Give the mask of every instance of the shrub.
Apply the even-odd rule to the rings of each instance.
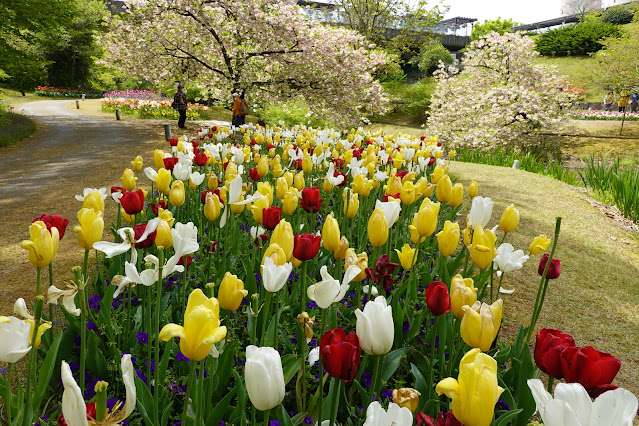
[[[630,23],[633,19],[637,8],[637,4],[628,4],[626,5],[620,5],[609,8],[604,12],[600,18],[602,22],[621,25]]]
[[[435,88],[435,81],[431,78],[425,78],[414,84],[405,84],[401,82],[395,82],[383,83],[384,89],[389,95],[392,111],[381,118],[382,121],[387,121],[396,122],[399,118],[408,124],[417,125],[423,124],[427,118],[427,112],[430,106],[431,98],[433,92]]]
[[[259,113],[260,118],[267,124],[272,125],[277,125],[283,121],[287,127],[291,127],[297,125],[303,125],[315,127],[322,127],[328,124],[327,120],[320,119],[312,112],[307,104],[300,100],[293,100],[283,104],[271,104],[264,107]]]
[[[430,76],[434,72],[437,70],[440,61],[447,65],[451,64],[454,59],[449,50],[444,47],[440,42],[425,44],[420,53],[418,59],[418,66],[420,70]]]
[[[617,26],[613,24],[602,22],[595,21],[591,22],[585,22],[577,25],[549,31],[540,35],[536,42],[536,50],[541,54],[547,56],[572,56],[585,55],[599,51],[602,47],[601,40],[607,37],[619,37],[619,32]]]

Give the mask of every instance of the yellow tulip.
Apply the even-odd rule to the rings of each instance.
[[[448,175],[444,175],[438,182],[436,188],[436,195],[437,199],[441,202],[447,202],[450,200],[452,193],[452,183]]]
[[[154,152],[153,157],[154,165],[157,170],[164,168],[164,162],[165,154],[162,150],[158,149],[157,148]]]
[[[219,182],[217,177],[212,171],[208,176],[207,182],[207,186],[209,190],[215,190],[219,187]]]
[[[465,354],[460,363],[458,380],[447,378],[439,382],[436,387],[436,391],[439,395],[444,394],[452,399],[452,410],[456,419],[466,426],[487,426],[492,423],[494,416],[494,407],[504,389],[498,386],[497,373],[497,363],[491,356],[474,349]]]
[[[134,171],[128,168],[124,170],[121,180],[122,180],[123,187],[128,191],[132,191],[136,189],[136,182],[138,178],[135,176]]]
[[[174,223],[175,219],[172,214],[170,210],[159,207],[158,210],[158,216],[162,221],[166,221],[168,223],[169,227],[172,227]]]
[[[418,406],[420,393],[416,390],[411,388],[402,388],[400,389],[394,389],[392,393],[392,398],[394,403],[401,407],[408,408],[411,412],[415,412]]]
[[[416,173],[414,172],[409,172],[402,177],[402,184],[404,184],[407,182],[414,182],[414,181],[416,177]]]
[[[93,244],[101,240],[104,227],[104,221],[102,216],[102,212],[89,208],[83,208],[78,213],[78,220],[81,224],[74,226],[73,231],[78,234],[78,241],[81,247],[87,250],[93,249]]]
[[[143,158],[139,155],[135,157],[131,162],[132,167],[134,172],[138,173],[142,170],[143,166]]]
[[[402,268],[407,269],[411,269],[415,263],[417,259],[416,255],[417,249],[411,248],[409,244],[404,244],[401,251],[397,249],[395,249],[401,264]]]
[[[363,175],[359,174],[355,176],[351,185],[355,193],[365,197],[369,195],[371,191],[373,185],[373,181],[366,179]]]
[[[120,208],[121,215],[124,220],[128,223],[131,224],[135,224],[136,219],[136,215],[135,214],[131,215],[127,214],[125,210],[122,208]]]
[[[286,255],[283,248],[276,243],[271,242],[267,248],[263,256],[262,260],[261,265],[264,265],[266,257],[270,257],[276,266],[280,266],[284,265],[287,261]]]
[[[416,201],[417,196],[417,192],[415,186],[412,181],[406,181],[402,186],[400,193],[401,202],[405,205],[409,205]]]
[[[366,252],[362,252],[358,256],[353,249],[349,248],[346,252],[345,258],[344,271],[346,271],[351,265],[355,265],[360,267],[361,271],[358,275],[353,278],[353,281],[360,282],[367,276],[365,271],[368,266],[368,256]]]
[[[328,178],[325,178],[322,184],[322,188],[324,191],[325,192],[329,193],[332,191],[333,187],[333,185],[329,182]]]
[[[471,241],[472,234],[472,230],[470,227],[466,227],[463,233],[463,235],[464,245],[468,247],[470,245]]]
[[[469,249],[472,260],[481,270],[488,268],[497,254],[495,247],[496,236],[491,230],[483,230],[481,226],[477,226],[473,232],[472,241]]]
[[[293,187],[289,189],[285,195],[283,202],[283,210],[285,214],[292,214],[296,209],[298,205],[299,201],[299,193],[297,189]]]
[[[55,256],[57,252],[59,244],[59,233],[57,227],[52,227],[50,233],[45,223],[41,221],[36,221],[30,225],[29,229],[30,239],[21,242],[21,247],[29,252],[29,260],[35,267],[43,267],[49,265]]]
[[[431,183],[436,185],[439,181],[444,175],[444,170],[441,166],[437,165],[431,175]]]
[[[236,203],[232,204],[230,205],[231,211],[232,213],[237,215],[238,214],[242,213],[244,211],[245,205],[243,204],[237,204],[237,202],[243,201],[244,199],[244,193],[241,193]],[[224,188],[221,188],[221,195],[223,196],[221,201],[225,201],[225,199],[226,187],[222,187]]]
[[[427,237],[433,234],[436,229],[438,215],[440,207],[440,203],[432,203],[429,198],[424,200],[428,203],[423,203],[419,211],[415,214],[414,219],[415,225],[420,236]]]
[[[305,188],[305,184],[304,175],[302,171],[298,173],[297,173],[294,178],[294,184],[295,188],[299,191],[301,191]]]
[[[172,205],[177,206],[181,206],[185,201],[185,191],[184,184],[181,180],[177,180],[173,182],[173,183],[169,192],[169,200]]]
[[[453,185],[450,198],[448,202],[451,207],[456,207],[460,205],[463,199],[463,187],[461,183],[456,183],[458,184]]]
[[[294,236],[291,224],[284,219],[282,219],[274,229],[271,235],[270,244],[276,244],[282,248],[285,255],[284,260],[281,264],[276,263],[276,265],[281,265],[290,260],[292,256],[294,245]]]
[[[395,194],[401,192],[402,186],[401,178],[395,175],[393,175],[390,180],[386,188],[385,194]]]
[[[383,211],[379,209],[375,209],[373,213],[369,219],[367,228],[369,241],[373,247],[380,247],[385,244],[388,238],[389,234],[388,224]]]
[[[272,167],[273,169],[273,174],[275,178],[278,178],[282,176],[283,174],[283,169],[281,165],[282,164],[276,164]]]
[[[170,171],[164,168],[159,168],[156,179],[156,189],[161,192],[165,194],[169,193],[172,177]]]
[[[460,228],[458,223],[453,223],[449,221],[445,221],[443,230],[436,234],[438,241],[438,247],[439,251],[442,256],[447,257],[453,254],[457,247],[459,241],[460,235]]]
[[[534,255],[539,254],[546,250],[551,244],[551,239],[547,238],[544,234],[542,234],[536,237],[535,237],[529,247],[529,252]]]
[[[180,337],[180,343],[179,344],[181,353],[192,361],[199,361],[204,359],[209,353],[213,344],[220,341],[226,337],[227,330],[225,326],[220,326],[219,313],[219,304],[217,299],[213,298],[207,298],[200,289],[196,289],[190,294],[184,316],[184,326],[171,323],[164,326],[160,332],[159,339],[166,342],[174,337]]]
[[[104,200],[100,191],[96,190],[91,192],[85,196],[82,207],[85,208],[92,209],[99,212],[104,213]]]
[[[489,350],[498,333],[501,324],[503,303],[500,298],[491,305],[477,302],[474,306],[463,305],[464,313],[460,327],[460,331],[462,338],[469,346],[480,349],[485,352]]]
[[[284,177],[278,177],[276,183],[276,194],[279,199],[283,200],[285,197],[289,189],[288,183]]]
[[[340,239],[340,230],[339,225],[337,221],[331,213],[326,218],[322,228],[322,243],[325,248],[333,253],[337,249]]]
[[[512,204],[506,208],[502,215],[500,219],[499,226],[505,233],[512,232],[517,226],[519,222],[520,216],[518,209]]]
[[[286,180],[289,188],[290,188],[293,186],[294,178],[295,174],[291,171],[287,171],[283,176]]]
[[[426,237],[422,237],[419,233],[415,224],[415,220],[413,220],[413,224],[409,225],[410,237],[412,242],[417,245],[422,243],[425,241]]]
[[[344,158],[345,164],[349,164],[353,157],[353,150],[348,150],[344,152]],[[337,148],[340,150],[341,150],[341,148]]]
[[[237,168],[236,164],[232,161],[228,161],[226,168],[224,171],[224,176],[225,182],[229,182],[233,180],[233,179],[237,174]]]
[[[473,181],[470,182],[468,189],[469,196],[472,198],[476,197],[478,194],[478,187],[477,182],[473,180]]]
[[[473,306],[477,300],[477,294],[478,290],[474,286],[474,282],[472,278],[463,278],[460,273],[452,277],[450,293],[451,312],[458,318],[462,318],[464,315],[464,306]]]
[[[165,249],[169,248],[173,245],[173,241],[171,231],[171,224],[165,220],[161,220],[156,230],[155,245],[158,247],[164,247]]]
[[[359,206],[359,201],[357,193],[351,193],[349,198],[347,202],[346,192],[343,192],[342,195],[344,202],[344,215],[348,218],[353,218],[357,213]]]
[[[302,161],[302,170],[306,173],[310,173],[312,169],[312,161],[310,155],[307,153],[303,156]]]
[[[268,197],[264,196],[257,200],[252,203],[249,208],[253,215],[253,218],[256,223],[262,224],[263,218],[263,210],[270,207]]]
[[[342,236],[338,243],[338,244],[336,248],[333,253],[336,260],[344,260],[346,255],[349,248],[349,243],[346,237]]]
[[[237,276],[230,273],[227,271],[220,285],[218,296],[219,303],[221,308],[231,311],[236,311],[239,307],[243,299],[248,293],[248,291],[244,289],[244,285],[243,281],[239,280]]]
[[[274,196],[274,192],[273,188],[269,183],[265,182],[258,182],[257,187],[257,192],[268,198],[268,207],[272,206]]]
[[[220,216],[222,208],[222,205],[217,195],[211,193],[207,193],[205,200],[204,213],[206,218],[211,222],[216,220]]]

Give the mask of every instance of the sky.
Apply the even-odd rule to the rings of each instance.
[[[559,17],[559,12],[560,0],[536,0],[532,1],[520,0],[443,0],[443,4],[450,7],[449,12],[445,14],[445,18],[451,18],[459,16],[470,18],[476,18],[480,22],[487,20],[497,19],[499,16],[503,19],[510,18],[517,22],[525,24],[536,22]]]

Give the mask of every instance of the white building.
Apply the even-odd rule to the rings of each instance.
[[[560,5],[560,12],[561,16],[579,15],[592,10],[603,10],[610,7],[630,3],[637,0],[561,0]]]

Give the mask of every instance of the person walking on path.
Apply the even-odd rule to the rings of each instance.
[[[619,112],[621,112],[625,113],[626,108],[628,104],[630,96],[625,92],[621,92],[620,97],[618,101]]]
[[[232,124],[239,127],[245,123],[245,116],[249,114],[249,109],[247,103],[244,98],[244,91],[239,96],[235,98],[234,103],[232,109],[233,115]]]
[[[604,106],[604,111],[612,111],[612,107],[614,102],[614,96],[613,92],[608,92],[608,93],[605,97],[603,102]]]
[[[186,116],[187,104],[187,99],[186,95],[183,90],[185,88],[180,83],[177,87],[177,92],[174,97],[174,100],[172,105],[174,109],[175,109],[179,112],[178,127],[183,129],[187,127],[185,127]]]
[[[630,107],[630,111],[633,112],[633,113],[638,111],[639,109],[639,94],[636,92],[634,92],[631,98]]]

